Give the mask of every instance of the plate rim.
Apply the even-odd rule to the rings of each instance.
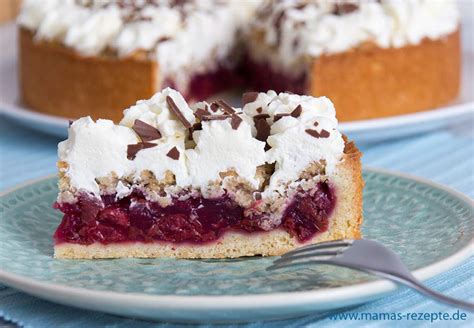
[[[346,286],[313,290],[258,294],[228,295],[154,295],[149,294],[94,290],[78,287],[71,287],[66,285],[51,283],[19,275],[0,269],[0,282],[15,289],[46,299],[77,307],[78,300],[82,300],[83,308],[94,309],[94,304],[107,304],[111,306],[120,306],[131,304],[142,308],[167,310],[171,309],[192,310],[196,311],[210,309],[229,310],[234,309],[238,310],[255,309],[256,304],[260,309],[267,309],[302,305],[344,302],[355,298],[360,299],[372,298],[396,290],[398,285],[389,281],[380,279],[373,281]],[[420,280],[425,280],[447,271],[474,254],[474,240],[471,236],[471,242],[448,257],[411,272]],[[412,180],[445,191],[474,208],[474,201],[468,196],[447,186],[414,175],[383,169],[364,166],[364,171],[391,175]],[[1,197],[38,182],[52,178],[55,175],[48,175],[19,184],[0,193]]]

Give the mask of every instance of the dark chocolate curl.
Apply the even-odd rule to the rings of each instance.
[[[166,99],[167,103],[169,107],[186,128],[189,129],[191,126],[190,122],[186,119],[174,101],[170,96],[167,96]]]
[[[158,129],[140,120],[136,119],[132,128],[138,135],[144,143],[145,142],[146,142],[162,138],[161,134]]]
[[[156,146],[156,144],[155,143],[141,142],[142,143],[128,145],[127,148],[127,157],[130,161],[131,160],[135,159],[137,153],[142,150],[148,148],[150,148]]]
[[[175,147],[173,147],[167,154],[167,156],[173,159],[174,160],[179,160],[180,156],[180,154],[179,150]]]
[[[257,98],[259,93],[257,92],[247,92],[242,95],[242,106],[245,106],[246,104],[254,102]]]

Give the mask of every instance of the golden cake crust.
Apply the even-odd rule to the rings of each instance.
[[[432,109],[443,105],[456,98],[459,92],[460,84],[461,53],[460,44],[460,33],[459,28],[457,31],[437,40],[424,39],[419,45],[409,45],[399,48],[389,48],[385,49],[372,45],[365,45],[343,53],[323,56],[314,59],[311,66],[309,93],[314,96],[327,96],[334,103],[339,121],[347,121],[383,117],[403,114]]]
[[[460,29],[438,40],[425,39],[418,45],[409,45],[399,48],[384,49],[373,45],[366,45],[338,54],[320,56],[312,60],[309,66],[309,84],[307,93],[314,96],[326,96],[331,99],[337,108],[339,121],[346,121],[375,118],[404,114],[436,108],[456,98],[460,87]],[[56,42],[35,41],[32,32],[20,27],[19,47],[20,51],[19,59],[21,100],[29,107],[40,112],[72,118],[90,115],[96,118],[108,118],[117,122],[121,117],[122,109],[134,104],[136,100],[149,98],[159,89],[158,76],[158,62],[138,56],[119,58],[112,56],[82,57],[76,52]]]
[[[256,255],[269,256],[281,255],[293,249],[302,245],[298,240],[282,229],[277,229],[269,232],[247,234],[235,233],[227,233],[217,241],[208,244],[200,245],[162,243],[126,243],[105,245],[98,243],[86,245],[67,243],[62,243],[55,246],[55,258],[72,259],[119,258],[129,257],[150,258],[170,257],[177,258],[231,258]],[[336,205],[329,221],[329,227],[327,231],[317,235],[305,244],[345,238],[352,239],[360,238],[360,227],[362,223],[362,194],[363,184],[360,158],[361,154],[354,144],[346,142],[343,159],[336,169],[337,173],[332,177],[331,181],[336,193]]]
[[[40,41],[34,40],[33,33],[23,28],[19,28],[19,69],[21,100],[29,107],[39,112],[66,117],[73,119],[89,115],[95,118],[105,118],[119,121],[122,116],[122,110],[134,104],[139,99],[148,99],[158,90],[157,83],[158,66],[156,62],[139,55],[123,58],[119,58],[114,55],[109,55],[86,57],[78,55],[75,51],[55,42]]]

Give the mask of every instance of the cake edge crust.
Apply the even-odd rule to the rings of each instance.
[[[69,243],[61,243],[54,246],[54,257],[60,259],[94,259],[117,258],[233,258],[258,255],[267,256],[274,256],[281,255],[295,248],[308,244],[338,239],[357,239],[361,237],[360,228],[362,221],[362,194],[363,184],[360,158],[361,154],[354,144],[346,141],[343,160],[337,167],[336,174],[332,176],[331,183],[335,187],[336,197],[336,205],[329,221],[329,227],[326,232],[316,235],[305,243],[301,243],[284,230],[278,229],[271,231],[248,234],[235,232],[227,232],[217,241],[202,245],[186,244],[176,244],[163,242],[149,243],[135,242],[112,244],[104,244],[96,243],[89,245],[85,245]]]
[[[83,56],[58,42],[40,40],[36,40],[32,32],[25,28],[18,27],[18,66],[20,101],[35,111],[51,115],[58,115],[70,118],[76,118],[89,115],[95,118],[107,118],[118,122],[122,115],[122,109],[134,105],[137,99],[149,99],[159,88],[159,64],[140,53],[123,58],[112,55],[92,56]]]
[[[461,80],[461,29],[459,25],[456,31],[436,39],[423,38],[419,44],[414,45],[410,44],[399,48],[383,48],[373,45],[363,45],[343,53],[321,56],[313,59],[309,70],[310,78],[307,93],[316,96],[328,96],[338,110],[338,120],[343,121],[349,121],[388,117],[432,110],[444,105],[455,99],[459,95]]]

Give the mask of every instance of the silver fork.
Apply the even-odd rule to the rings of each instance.
[[[435,300],[461,308],[469,311],[474,312],[474,304],[449,297],[428,288],[415,278],[395,253],[376,241],[360,239],[362,240],[339,240],[308,245],[289,252],[276,260],[267,270],[273,270],[295,266],[317,264],[328,264],[345,267],[373,274],[405,285]]]

